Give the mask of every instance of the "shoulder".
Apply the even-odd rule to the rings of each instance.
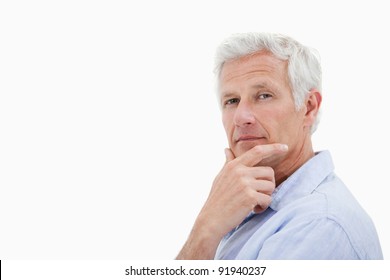
[[[294,228],[294,232],[298,235],[309,236],[319,244],[327,244],[334,243],[339,244],[333,250],[340,249],[342,246],[344,251],[350,250],[356,253],[357,257],[361,259],[381,258],[382,254],[374,224],[369,216],[354,197],[342,181],[332,172],[312,193],[298,199],[277,213],[277,215],[286,215],[290,218],[285,221],[285,230]],[[347,245],[351,249],[346,249]]]
[[[258,256],[259,259],[314,259],[318,260],[323,259],[360,259],[359,253],[356,251],[344,229],[341,225],[330,219],[317,217],[318,218],[296,221],[292,221],[281,228],[265,242]]]

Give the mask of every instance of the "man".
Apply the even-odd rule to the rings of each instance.
[[[313,50],[286,36],[276,34],[250,33],[234,35],[221,44],[217,51],[216,70],[223,123],[230,147],[225,150],[226,163],[215,179],[208,198],[198,216],[189,237],[176,259],[383,259],[382,253],[374,224],[342,182],[335,174],[331,157],[328,151],[314,153],[310,135],[315,131],[322,98],[321,91],[321,69],[318,57]]]

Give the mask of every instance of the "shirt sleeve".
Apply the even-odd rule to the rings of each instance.
[[[313,259],[317,260],[334,259],[359,259],[344,229],[336,222],[327,218],[323,218],[317,220],[296,224],[293,226],[286,226],[266,240],[259,252],[257,259],[284,259],[307,260]]]

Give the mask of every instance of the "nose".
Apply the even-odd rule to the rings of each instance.
[[[248,126],[254,123],[255,121],[255,117],[252,110],[251,105],[243,101],[240,101],[236,108],[234,116],[234,122],[236,126],[243,127]]]

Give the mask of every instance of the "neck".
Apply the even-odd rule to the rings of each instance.
[[[302,144],[301,146],[294,150],[289,151],[285,158],[279,165],[274,168],[275,174],[276,186],[279,186],[283,182],[290,176],[305,163],[309,160],[314,156],[314,152],[312,146],[309,136]]]

